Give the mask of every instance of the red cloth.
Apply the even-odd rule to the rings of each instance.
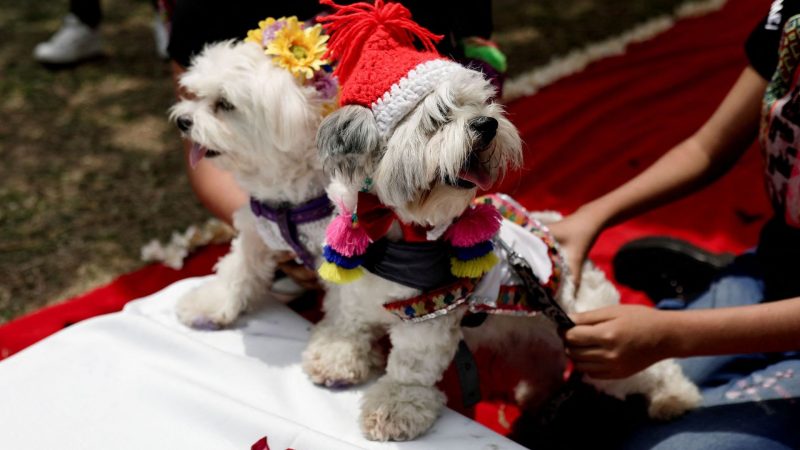
[[[181,270],[175,270],[159,264],[150,265],[131,273],[121,276],[109,284],[59,304],[47,307],[0,326],[0,361],[45,337],[84,319],[121,310],[127,302],[156,292],[180,279],[209,274],[216,261],[228,251],[229,245],[225,245],[211,245],[189,256]]]
[[[728,2],[722,10],[702,17],[679,21],[673,28],[651,40],[630,46],[626,54],[597,62],[581,73],[562,80],[534,95],[514,102],[508,108],[511,119],[520,130],[526,145],[524,171],[507,177],[498,190],[510,194],[531,210],[551,209],[566,213],[611,190],[636,175],[673,146],[696,131],[712,113],[747,64],[743,44],[748,34],[769,9],[769,0],[737,0]],[[629,240],[650,235],[668,235],[685,239],[709,250],[739,252],[755,245],[760,227],[772,213],[762,183],[760,151],[754,145],[730,173],[700,193],[609,230],[601,235],[589,256],[611,276],[611,259],[620,246]],[[623,302],[649,303],[641,294],[623,288]]]

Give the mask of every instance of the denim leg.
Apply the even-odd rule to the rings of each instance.
[[[740,376],[762,368],[769,364],[771,360],[768,355],[760,354],[736,354],[734,355],[722,355],[691,357],[678,360],[685,374],[700,387],[708,387],[720,385],[730,381]],[[720,279],[711,286],[708,292],[689,305],[687,309],[693,310],[700,309],[708,309],[758,304],[763,298],[763,284],[760,279],[755,278],[744,275],[732,275]]]
[[[800,434],[797,429],[800,419],[800,360],[792,359],[780,362],[726,384],[703,390],[704,403],[702,407],[670,422],[662,423],[652,423],[635,431],[626,442],[624,450],[768,450],[800,449]]]
[[[625,450],[784,450],[800,448],[800,435],[797,431],[797,425],[800,421],[800,360],[797,353],[779,354],[752,354],[697,357],[677,360],[686,375],[701,387],[703,402],[701,407],[673,421],[664,423],[650,423],[636,430],[625,444]],[[666,309],[703,309],[740,306],[760,303],[763,299],[763,283],[753,254],[746,254],[739,257],[706,292],[688,304],[677,308],[674,300],[658,304]]]
[[[763,300],[764,285],[760,276],[755,255],[751,253],[745,253],[737,258],[705,292],[687,304],[682,304],[672,298],[658,303],[659,309],[685,309],[689,310],[721,308],[757,304]],[[728,355],[693,357],[678,360],[685,374],[695,383],[702,388],[722,385],[741,376],[763,368],[776,361],[771,355],[759,354],[743,354],[741,355]]]

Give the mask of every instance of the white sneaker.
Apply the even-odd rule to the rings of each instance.
[[[152,25],[157,56],[165,60],[169,59],[168,51],[169,37],[169,33],[166,25],[164,21],[160,16],[157,12]]]
[[[38,62],[46,64],[71,64],[94,57],[102,55],[102,41],[97,31],[84,24],[73,14],[68,14],[64,19],[62,26],[50,39],[37,45],[34,50],[34,57]]]

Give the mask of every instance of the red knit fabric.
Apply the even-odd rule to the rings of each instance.
[[[368,108],[378,99],[391,89],[393,85],[406,76],[408,72],[418,65],[429,60],[442,59],[438,54],[429,52],[419,52],[412,48],[396,47],[388,34],[385,30],[378,30],[372,39],[365,44],[363,56],[358,62],[356,69],[347,82],[343,82],[340,100],[340,105],[361,105]]]
[[[340,96],[340,105],[354,104],[369,107],[412,69],[423,62],[444,58],[436,52],[434,44],[442,38],[433,34],[411,20],[411,15],[408,9],[398,3],[385,3],[381,0],[377,0],[374,6],[365,2],[346,6],[337,5],[330,0],[321,0],[322,4],[333,7],[336,13],[318,19],[330,36],[326,58],[338,63],[334,72],[339,79],[342,89]],[[425,50],[420,52],[414,45],[414,39],[419,40]]]

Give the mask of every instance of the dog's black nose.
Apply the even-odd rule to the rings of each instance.
[[[185,115],[184,115],[177,117],[176,124],[180,131],[186,132],[190,130],[193,124],[193,121],[189,116]]]
[[[496,134],[498,126],[497,120],[491,117],[483,116],[479,116],[479,117],[472,119],[469,124],[470,128],[476,132],[484,143],[488,143],[492,141]]]

